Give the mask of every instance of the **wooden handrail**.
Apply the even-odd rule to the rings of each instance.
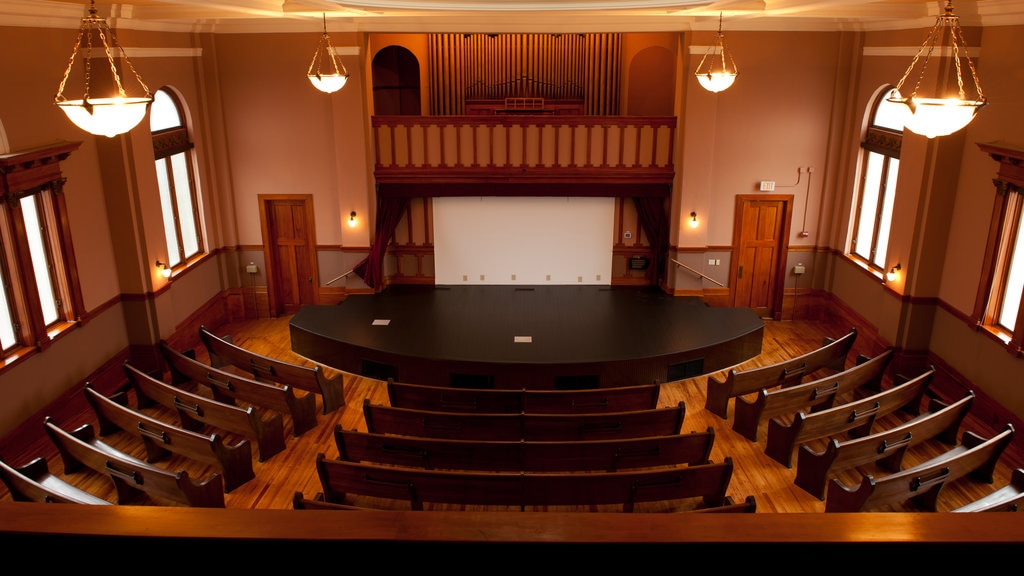
[[[674,259],[669,258],[671,261],[681,267],[701,277],[710,281],[719,286],[723,287],[727,287],[726,285],[708,276],[693,268]]]

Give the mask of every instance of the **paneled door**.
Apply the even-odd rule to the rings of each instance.
[[[734,227],[734,245],[736,252],[732,261],[732,306],[751,308],[763,318],[781,319],[785,272],[792,204],[792,195],[738,195],[736,201],[736,219]]]
[[[313,203],[312,195],[260,195],[259,200],[266,266],[269,312],[272,317],[296,313],[303,305],[317,304],[319,282],[316,255]]]

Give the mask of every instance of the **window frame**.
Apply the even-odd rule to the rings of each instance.
[[[80,146],[81,142],[66,142],[26,151],[0,155],[0,263],[7,300],[9,325],[14,332],[15,342],[0,351],[0,367],[6,367],[36,351],[43,351],[70,329],[81,323],[84,307],[64,193],[65,178],[61,175],[60,163]],[[36,204],[42,242],[47,259],[47,271],[54,296],[57,315],[53,321],[46,323],[36,281],[34,262],[21,203],[24,198],[31,198]]]
[[[169,205],[165,203],[165,191],[160,189],[160,200],[162,216],[169,211],[174,230],[165,230],[165,245],[168,251],[167,258],[173,276],[206,254],[206,245],[202,227],[201,206],[194,150],[195,146],[190,137],[185,121],[185,110],[177,94],[168,88],[160,88],[157,93],[166,96],[174,107],[178,121],[177,125],[151,131],[155,161],[155,171],[161,164],[166,176],[167,189],[166,194]],[[191,207],[191,225],[195,235],[189,237],[196,247],[195,252],[187,253],[181,215],[179,209],[181,196],[174,166],[175,158],[180,158],[185,168],[185,183],[188,189],[189,203]],[[172,231],[177,245],[174,251],[166,240]],[[158,185],[162,188],[164,180],[158,179]]]
[[[974,309],[970,318],[976,329],[981,330],[1000,340],[1012,355],[1024,356],[1024,294],[1008,295],[1006,289],[1009,268],[1012,262],[1015,244],[1024,241],[1024,237],[1018,236],[1024,215],[1024,150],[997,145],[979,143],[978,146],[1000,164],[998,176],[992,180],[996,191]],[[1011,297],[1018,298],[1018,309],[1013,327],[1002,326],[999,319],[1004,300]],[[1024,257],[1017,264],[1024,265]]]
[[[879,122],[882,108],[892,88],[886,88],[878,92],[867,115],[867,123],[859,157],[860,176],[853,196],[852,227],[847,255],[880,277],[885,273],[887,264],[885,260],[891,227],[892,209],[896,192],[903,131]],[[868,166],[876,156],[881,161],[874,205],[874,216],[871,223],[870,244],[867,250],[857,245],[861,229],[867,222],[862,222],[869,176]],[[886,248],[881,258],[877,258],[879,247],[884,240]],[[889,230],[882,239],[881,231],[883,226]]]

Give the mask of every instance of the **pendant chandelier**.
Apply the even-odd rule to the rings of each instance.
[[[54,102],[75,125],[90,133],[112,137],[130,130],[140,123],[145,116],[153,99],[149,89],[138,74],[124,50],[118,43],[106,20],[98,17],[94,0],[90,0],[89,15],[83,18],[67,68],[61,81]],[[116,91],[116,95],[94,99],[91,95],[93,35],[94,30],[102,45]],[[77,57],[84,41],[84,92],[81,99],[69,100],[64,97],[64,90]],[[140,97],[128,97],[122,82],[115,59],[116,51],[145,93]]]
[[[888,101],[906,105],[909,109],[904,128],[929,138],[951,134],[963,128],[972,121],[979,110],[987,104],[974,66],[970,58],[959,23],[959,19],[953,12],[952,0],[948,0],[942,15],[938,16],[934,26],[894,90],[887,97]],[[920,95],[919,90],[930,58],[937,44],[948,33],[950,44],[949,50],[956,70],[957,95],[941,94],[930,97]],[[919,76],[909,96],[904,96],[901,90],[920,60],[924,56]],[[965,61],[974,85],[975,98],[968,98],[965,89],[961,57]]]
[[[720,12],[720,21],[715,45],[709,47],[705,53],[696,70],[695,75],[702,87],[711,92],[715,93],[723,91],[733,84],[738,74],[738,69],[731,54],[727,49],[725,38],[722,32],[722,15]]]
[[[320,39],[307,73],[310,82],[319,90],[326,93],[332,93],[341,89],[347,82],[349,75],[343,64],[339,60],[326,30],[326,14],[323,15],[323,33]],[[325,66],[325,60],[329,62]]]

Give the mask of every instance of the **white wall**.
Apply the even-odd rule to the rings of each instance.
[[[608,232],[614,229],[614,198],[571,197],[508,198],[504,197],[445,197],[433,199],[435,267],[435,283],[439,285],[474,284],[610,284],[613,240]]]

